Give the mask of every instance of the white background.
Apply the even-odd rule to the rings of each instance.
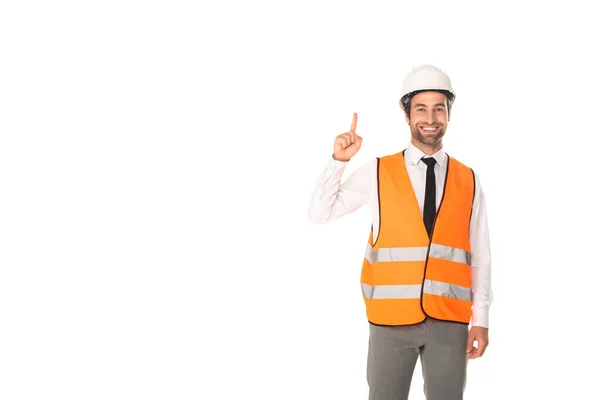
[[[373,157],[403,150],[410,136],[397,102],[402,79],[412,67],[430,62],[448,72],[458,93],[445,142],[446,151],[478,171],[486,194],[492,248],[494,301],[491,312],[490,345],[484,357],[470,362],[466,399],[593,398],[596,394],[597,326],[597,200],[589,194],[597,187],[599,61],[596,55],[600,30],[590,2],[488,2],[264,1],[238,2],[123,1],[5,1],[0,10],[0,399],[366,399],[367,326],[359,283],[361,263],[371,221],[367,208],[326,225],[311,225],[306,218],[312,186],[330,158],[335,136],[348,130],[355,110],[364,147],[348,166],[348,173]],[[421,372],[417,365],[410,399],[423,399]]]

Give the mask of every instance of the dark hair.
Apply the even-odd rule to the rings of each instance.
[[[400,101],[401,106],[406,113],[410,116],[411,101],[414,96],[419,93],[429,91],[433,91],[438,92],[443,94],[447,97],[448,103],[448,111],[449,113],[451,108],[455,97],[452,93],[446,90],[430,89],[426,89],[422,90],[419,90],[411,92],[402,97]]]

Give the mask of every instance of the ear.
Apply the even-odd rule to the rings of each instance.
[[[402,100],[400,100],[399,103],[400,108],[405,115],[405,120],[409,125],[410,123],[410,118],[409,113],[407,113],[403,105]]]

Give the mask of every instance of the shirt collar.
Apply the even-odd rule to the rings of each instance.
[[[410,143],[406,150],[405,155],[406,159],[413,163],[414,165],[418,165],[418,164],[424,156],[431,157],[427,155],[411,143]],[[432,155],[432,157],[436,159],[437,164],[441,167],[444,168],[446,164],[446,155],[444,151],[442,146],[437,152]]]

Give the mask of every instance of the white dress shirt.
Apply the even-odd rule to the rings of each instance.
[[[338,161],[331,158],[315,185],[309,205],[309,220],[314,223],[325,223],[346,215],[365,205],[370,206],[373,222],[374,241],[379,231],[379,206],[377,182],[377,160],[374,159],[360,167],[342,182],[342,178],[347,162]],[[491,285],[491,260],[486,209],[484,195],[478,176],[475,172],[475,194],[470,228],[471,260],[473,303],[471,325],[489,328],[489,309],[493,296]],[[405,152],[405,162],[409,177],[422,214],[425,192],[427,166],[421,160],[426,154],[410,143]],[[441,149],[432,156],[437,160],[434,169],[436,181],[436,208],[439,207],[444,188],[448,155]]]

